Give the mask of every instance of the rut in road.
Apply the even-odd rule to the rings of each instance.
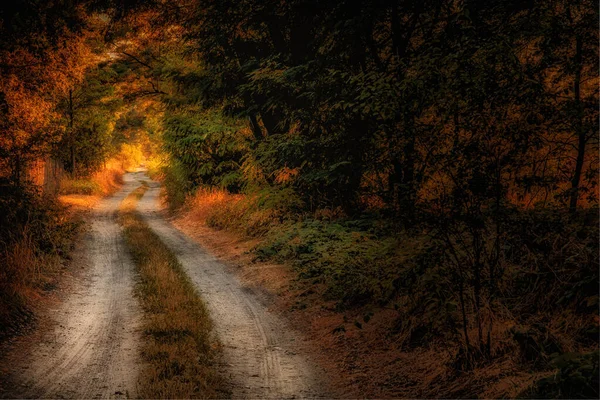
[[[147,179],[150,187],[138,204],[138,211],[149,226],[174,253],[200,294],[208,309],[214,324],[214,328],[223,346],[223,363],[219,368],[229,383],[233,398],[271,398],[316,397],[329,396],[321,379],[323,375],[302,353],[301,338],[291,330],[283,320],[268,311],[265,298],[250,288],[244,287],[236,277],[224,265],[164,219],[160,212],[159,197],[160,185]]]
[[[94,209],[90,218],[90,229],[85,238],[83,259],[86,264],[83,275],[74,285],[71,292],[56,309],[48,311],[49,327],[43,327],[29,337],[22,337],[13,344],[2,361],[9,372],[2,378],[10,384],[0,396],[8,398],[114,398],[135,397],[137,385],[139,331],[141,310],[133,294],[135,270],[126,249],[116,217],[119,204],[138,184],[134,174],[128,174],[122,189],[112,197],[102,200]]]

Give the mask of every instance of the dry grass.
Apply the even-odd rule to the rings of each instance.
[[[184,210],[190,219],[200,224],[214,228],[235,231],[249,237],[259,237],[265,235],[280,219],[281,213],[272,208],[256,206],[260,201],[258,194],[249,195],[233,194],[219,188],[199,188],[194,195],[186,199]]]
[[[71,206],[76,210],[89,210],[99,202],[102,197],[108,196],[120,189],[123,183],[123,175],[125,171],[122,167],[119,160],[112,159],[108,161],[103,169],[93,174],[89,179],[83,180],[72,180],[66,179],[61,182],[61,191],[62,195],[58,196],[59,201],[64,205]]]
[[[62,195],[57,197],[60,203],[76,210],[89,210],[93,208],[103,197],[96,195],[71,194],[72,195]]]
[[[141,186],[122,203],[120,221],[125,230],[125,236],[140,275],[137,291],[145,312],[143,327],[144,333],[144,341],[142,354],[146,364],[140,379],[140,397],[147,398],[222,398],[227,394],[222,390],[223,383],[216,369],[215,362],[219,353],[218,341],[211,334],[212,324],[205,307],[175,256],[159,239],[135,212],[135,205],[147,188]]]
[[[205,224],[208,218],[214,218],[215,214],[219,210],[227,209],[231,211],[237,207],[240,202],[244,200],[244,196],[231,194],[222,189],[216,188],[199,188],[194,195],[188,198],[186,202],[186,207],[188,212],[188,216],[195,221]],[[239,211],[237,217],[241,217]],[[229,219],[233,220],[236,218],[231,218]]]
[[[97,184],[101,189],[101,195],[108,195],[117,191],[123,185],[123,175],[125,171],[117,160],[109,160],[106,164],[105,168],[93,174],[91,180]]]
[[[56,284],[58,274],[62,263],[61,257],[57,254],[46,254],[36,251],[36,245],[26,226],[25,231],[20,239],[3,250],[0,255],[0,339],[17,333],[26,326],[32,318],[34,306],[39,302],[45,290],[53,288]]]
[[[40,259],[34,252],[34,246],[29,235],[24,235],[22,239],[17,242],[11,247],[5,250],[1,258],[4,262],[3,266],[0,270],[0,322],[6,322],[8,326],[12,324],[11,318],[22,313],[19,312],[15,313],[15,310],[19,311],[23,311],[27,304],[31,303],[36,293],[35,289],[40,275]],[[22,316],[26,318],[27,312]]]

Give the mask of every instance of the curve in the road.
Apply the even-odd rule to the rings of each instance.
[[[323,385],[323,375],[302,353],[300,337],[291,330],[284,320],[270,312],[259,294],[243,285],[224,265],[164,219],[160,211],[159,199],[160,185],[151,181],[149,189],[138,204],[138,210],[150,227],[175,254],[206,304],[214,322],[215,330],[223,346],[224,358],[221,370],[230,384],[233,398],[310,398],[327,396],[327,391]]]

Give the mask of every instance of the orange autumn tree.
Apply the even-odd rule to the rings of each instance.
[[[67,94],[74,84],[81,81],[87,68],[97,62],[91,51],[89,42],[94,32],[68,26],[76,25],[73,20],[81,21],[85,18],[83,10],[75,7],[71,15],[63,21],[53,20],[58,26],[41,26],[33,23],[20,25],[6,16],[3,26],[4,39],[0,48],[0,149],[0,158],[2,173],[17,184],[21,183],[23,171],[27,163],[48,153],[68,128],[60,123],[60,116],[56,110],[57,103]],[[50,19],[57,10],[47,7],[45,17]]]

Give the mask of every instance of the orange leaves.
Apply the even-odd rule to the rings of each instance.
[[[66,95],[73,85],[82,81],[87,70],[98,63],[99,57],[92,52],[86,40],[92,33],[86,33],[79,36],[69,35],[57,50],[48,52],[47,57],[47,63],[45,69],[47,73],[46,77],[52,86],[52,91],[58,95]]]
[[[9,75],[0,80],[0,90],[3,94],[5,105],[8,112],[3,117],[3,134],[0,140],[0,146],[10,153],[17,149],[28,145],[29,139],[31,136],[36,134],[46,127],[53,115],[52,110],[53,106],[51,102],[45,99],[34,89],[29,88],[30,85],[14,76]]]
[[[49,47],[43,50],[23,47],[17,47],[9,51],[0,51],[0,64],[3,68],[0,78],[0,93],[4,112],[0,117],[0,149],[7,153],[31,158],[48,149],[60,136],[63,130],[58,122],[60,116],[55,111],[56,106],[74,85],[82,81],[86,70],[98,61],[93,54],[87,40],[93,34],[86,32],[77,35],[65,31],[62,38],[55,47]]]
[[[291,182],[295,179],[299,172],[299,168],[289,169],[291,168],[285,167],[276,172],[275,177],[275,181],[280,184],[290,183]]]

